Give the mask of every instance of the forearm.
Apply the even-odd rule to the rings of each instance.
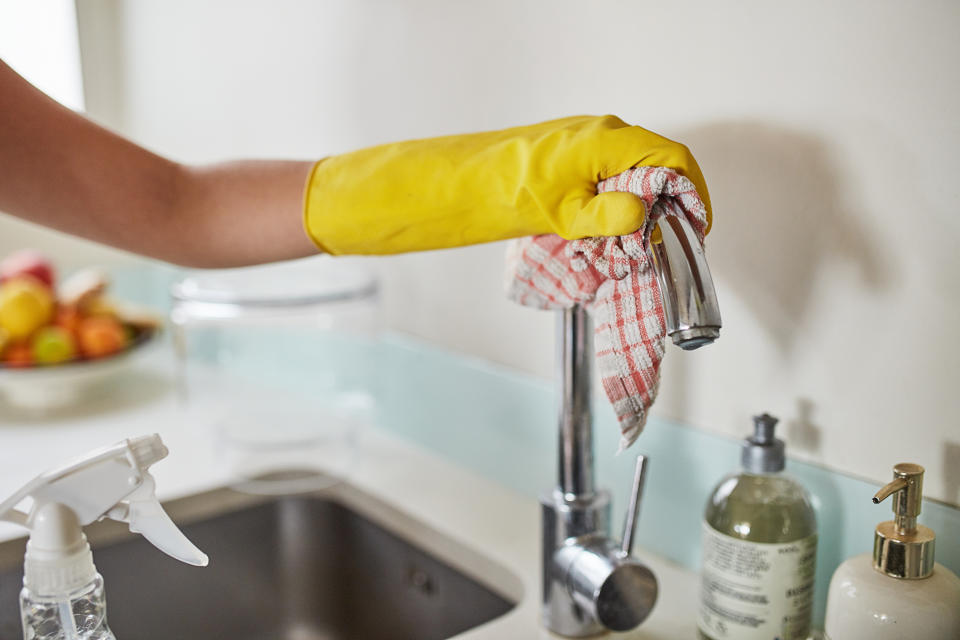
[[[104,129],[54,102],[0,62],[0,211],[99,242],[157,258],[191,266],[235,266],[303,256],[317,252],[301,227],[302,193],[312,162],[255,161],[191,168],[164,159]]]
[[[180,167],[181,185],[170,215],[173,227],[167,235],[171,245],[161,258],[181,264],[204,267],[240,266],[303,257],[316,254],[318,250],[305,233],[302,224],[304,187],[314,162],[269,160],[248,160],[198,167]]]

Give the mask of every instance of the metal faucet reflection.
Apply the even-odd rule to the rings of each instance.
[[[559,484],[542,498],[543,569],[542,580],[544,625],[552,632],[567,636],[590,636],[607,630],[626,631],[640,625],[654,608],[659,588],[652,570],[630,556],[648,462],[644,455],[639,455],[621,542],[610,539],[610,492],[594,488],[590,368],[592,355],[590,322],[584,308],[577,306],[560,312],[558,361],[561,385],[561,403],[559,419]],[[715,291],[703,250],[688,222],[670,215],[658,221],[663,241],[652,245],[651,253],[664,305],[667,333],[676,345],[690,351],[717,340],[721,323]]]

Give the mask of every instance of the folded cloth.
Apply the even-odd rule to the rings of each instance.
[[[707,223],[706,209],[692,182],[675,171],[661,167],[637,167],[600,182],[597,192],[620,191],[633,193],[643,200],[647,213],[643,226],[630,235],[568,241],[555,235],[540,235],[512,241],[507,254],[507,296],[517,303],[543,309],[563,309],[582,303],[592,315],[595,329],[595,350],[603,387],[616,413],[621,429],[620,452],[634,442],[645,425],[647,414],[657,395],[662,357],[664,352],[665,322],[660,293],[648,251],[656,221],[665,215],[683,216],[689,221],[701,242]]]

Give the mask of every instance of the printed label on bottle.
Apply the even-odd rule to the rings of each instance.
[[[745,541],[722,534],[703,522],[703,562],[700,609],[697,624],[703,633],[717,640],[804,640],[809,636],[813,594],[817,535],[792,542],[768,544]]]

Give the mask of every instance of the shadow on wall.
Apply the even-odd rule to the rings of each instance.
[[[871,230],[861,223],[870,213],[857,211],[856,203],[847,202],[843,186],[844,170],[836,165],[827,142],[807,133],[758,122],[733,122],[713,124],[681,132],[679,136],[694,152],[710,186],[717,223],[707,242],[711,269],[734,289],[763,325],[784,355],[788,355],[794,346],[796,334],[813,305],[814,286],[826,263],[839,262],[853,265],[865,287],[879,291],[889,286],[892,271],[871,239]]]
[[[943,447],[943,479],[945,487],[945,494],[949,502],[960,506],[960,442],[945,441]]]
[[[801,397],[796,399],[796,416],[789,418],[786,422],[786,434],[791,446],[806,452],[819,453],[820,445],[822,438],[822,428],[815,422],[814,415],[816,408],[815,402],[808,398]]]

